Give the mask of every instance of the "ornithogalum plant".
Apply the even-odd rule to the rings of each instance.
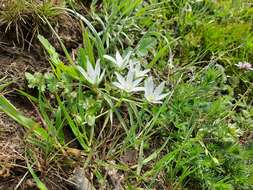
[[[81,66],[77,66],[77,68],[79,71],[88,82],[89,83],[95,86],[98,86],[101,82],[104,76],[105,72],[105,70],[104,70],[101,72],[100,60],[98,60],[97,59],[96,64],[94,69],[93,67],[89,60],[87,58],[87,67],[85,71]]]
[[[134,92],[143,91],[143,87],[141,87],[139,86],[143,78],[134,79],[134,71],[130,70],[129,70],[126,77],[124,77],[118,73],[115,73],[117,78],[117,81],[112,83],[114,84],[113,85],[120,89],[129,93]]]
[[[162,101],[165,97],[169,95],[169,93],[162,93],[165,85],[165,82],[163,82],[156,87],[154,85],[153,78],[150,76],[144,83],[144,89],[145,93],[144,95],[146,99],[148,102],[157,104],[162,103]]]
[[[120,51],[116,51],[116,53],[115,58],[112,57],[108,55],[104,55],[104,59],[105,58],[113,63],[117,69],[118,68],[120,70],[122,70],[126,68],[129,64],[130,56],[131,56],[131,52],[130,52],[124,57],[122,57],[120,53],[118,52]]]

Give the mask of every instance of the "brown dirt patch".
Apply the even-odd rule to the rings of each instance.
[[[24,139],[23,139],[25,132],[23,128],[10,118],[4,114],[5,113],[0,112],[0,189],[14,189],[27,171],[25,168],[26,166],[24,155],[25,147]],[[0,78],[6,77],[7,81],[15,81],[11,86],[7,88],[9,98],[15,106],[23,112],[29,112],[29,106],[26,106],[26,103],[22,102],[22,98],[17,96],[14,92],[14,88],[24,89],[25,83],[24,75],[26,71],[33,72],[37,70],[41,70],[47,68],[47,63],[41,60],[37,61],[35,56],[30,52],[26,52],[21,50],[21,48],[15,46],[8,42],[9,35],[1,35],[0,48]]]
[[[15,89],[27,90],[25,78],[25,72],[34,72],[38,71],[43,72],[49,70],[49,64],[42,48],[36,39],[33,40],[31,44],[28,39],[24,44],[17,41],[14,28],[12,28],[6,32],[5,27],[0,25],[0,79],[4,77],[9,81],[13,81],[15,82],[6,89],[8,93],[6,96],[17,108],[29,117],[33,117],[34,108],[27,100],[16,93]],[[32,178],[27,169],[25,154],[26,150],[31,148],[25,141],[25,137],[26,133],[25,129],[3,113],[4,112],[0,112],[0,190],[14,190],[18,185],[18,189],[26,190],[37,189],[35,183]],[[41,171],[37,166],[36,169],[40,178],[50,190],[72,189],[66,180],[68,177],[68,173],[74,168],[67,168],[65,171],[60,169],[62,167],[53,167],[43,161],[43,155],[39,150],[33,149],[41,160],[40,163],[43,167]],[[55,25],[55,29],[63,40],[64,44],[66,45],[67,49],[71,51],[79,46],[82,37],[79,29],[78,21],[67,15],[62,15],[57,18],[58,24]],[[58,52],[62,53],[59,43],[55,37],[44,28],[42,28],[42,34],[52,42],[56,48]],[[43,31],[47,31],[44,34]]]
[[[22,167],[25,167],[25,160],[23,156],[24,155],[25,145],[23,141],[22,136],[24,133],[22,128],[15,122],[3,113],[0,113],[0,189],[6,189],[6,190],[10,189],[15,189],[15,187],[18,183],[22,177],[25,172],[24,168]]]

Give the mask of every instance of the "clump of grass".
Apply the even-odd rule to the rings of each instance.
[[[5,32],[10,30],[15,32],[17,41],[23,43],[28,40],[28,41],[32,41],[27,37],[33,38],[39,31],[43,24],[43,19],[44,17],[50,20],[52,20],[58,15],[62,14],[62,11],[61,11],[55,7],[64,7],[64,1],[60,4],[54,4],[53,1],[42,1],[22,0],[18,1],[14,0],[9,1],[3,2],[2,8],[0,10],[0,26],[5,27]]]
[[[12,1],[7,1],[3,3],[4,5],[2,8],[1,12],[0,17],[1,24],[11,25],[12,23],[16,23],[21,21],[25,22],[28,17],[31,16],[40,16],[40,17],[44,16],[48,18],[53,17],[61,13],[54,7],[58,6],[62,6],[65,4],[54,4],[53,1],[36,1],[24,0],[16,1],[10,0]]]

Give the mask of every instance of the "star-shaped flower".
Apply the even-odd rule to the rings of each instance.
[[[147,76],[147,74],[150,70],[151,69],[147,69],[141,70],[141,66],[140,62],[133,62],[135,61],[130,60],[129,64],[130,68],[130,71],[131,69],[134,73],[135,78],[141,78]]]
[[[108,55],[104,55],[104,59],[105,58],[110,61],[113,62],[118,69],[122,70],[126,68],[128,66],[130,57],[131,56],[131,52],[128,53],[124,58],[120,55],[119,51],[116,51],[116,53],[115,58],[112,57]]]
[[[163,82],[159,85],[156,87],[155,88],[154,83],[152,77],[150,77],[145,81],[144,86],[145,95],[144,93],[145,98],[149,101],[147,102],[154,103],[162,103],[162,101],[165,97],[169,95],[169,93],[166,93],[162,94],[163,88],[164,90],[165,82]]]
[[[100,60],[98,60],[97,59],[96,64],[94,69],[93,67],[89,60],[87,58],[87,65],[86,72],[81,66],[77,66],[77,68],[79,71],[89,83],[96,86],[99,85],[103,78],[105,73],[105,69],[101,74],[101,71]]]
[[[124,77],[118,73],[116,73],[117,79],[118,80],[117,82],[113,82],[113,85],[119,88],[120,89],[130,93],[131,92],[143,91],[144,89],[143,87],[139,87],[139,85],[143,79],[144,78],[134,79],[134,72],[131,70],[130,69],[126,77]]]

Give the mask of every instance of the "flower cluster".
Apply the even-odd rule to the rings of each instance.
[[[165,82],[163,82],[156,87],[155,88],[154,82],[152,76],[147,76],[151,69],[142,69],[141,65],[138,61],[134,61],[130,59],[131,53],[129,53],[123,58],[117,50],[115,58],[108,55],[106,55],[103,57],[112,62],[119,72],[115,72],[116,78],[118,80],[111,83],[116,87],[128,93],[132,93],[137,92],[144,91],[144,96],[148,102],[153,103],[162,103],[162,100],[170,93],[162,93],[165,86]],[[82,66],[77,66],[77,69],[81,74],[87,81],[89,83],[94,86],[98,86],[102,81],[105,74],[105,70],[101,71],[100,60],[97,61],[95,67],[93,67],[88,58],[86,64],[86,70],[81,67]],[[126,68],[128,71],[125,76],[120,73],[123,73]],[[140,84],[144,81],[144,83],[144,87]],[[144,80],[145,77],[148,79]]]
[[[122,71],[125,69],[128,69],[126,76],[124,76],[117,72],[115,73],[117,80],[118,81],[113,82],[113,85],[118,88],[129,93],[132,93],[140,91],[144,91],[144,96],[148,102],[153,103],[162,103],[162,100],[170,93],[162,93],[165,86],[165,82],[163,82],[155,88],[154,83],[152,76],[150,76],[146,79],[144,83],[144,87],[140,86],[145,77],[147,77],[150,70],[146,69],[142,70],[141,65],[138,61],[134,61],[130,59],[130,57],[131,53],[129,53],[124,57],[123,58],[117,50],[115,57],[115,58],[112,57],[108,55],[103,56],[108,60],[115,64],[115,68],[116,67]]]
[[[238,68],[248,70],[253,70],[253,68],[252,64],[249,63],[245,61],[244,62],[240,62],[237,64],[236,65]]]

